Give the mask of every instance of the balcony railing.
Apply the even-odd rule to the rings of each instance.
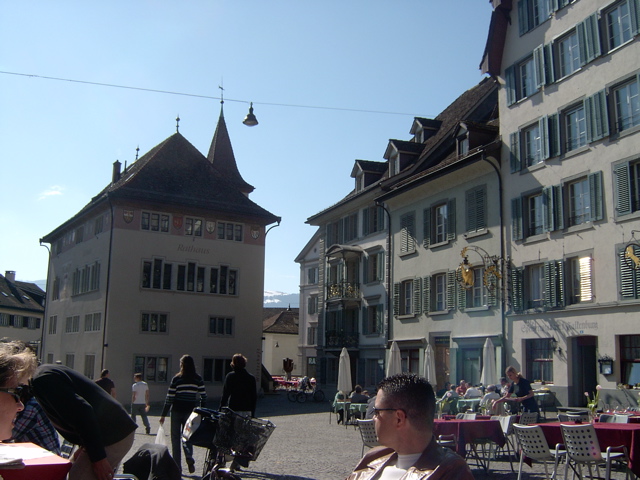
[[[338,299],[343,299],[347,298],[354,299],[360,299],[360,292],[359,283],[344,281],[346,282],[331,283],[327,285],[327,300]]]
[[[358,346],[358,340],[359,336],[358,332],[349,332],[333,330],[327,330],[326,332],[325,339],[326,343],[325,347],[333,347],[340,348],[345,347],[349,348]]]

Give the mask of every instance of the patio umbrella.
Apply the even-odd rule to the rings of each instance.
[[[394,341],[391,346],[388,359],[387,366],[386,377],[402,373],[402,366],[401,355],[400,350],[396,342]]]
[[[431,345],[427,342],[424,359],[424,376],[429,383],[436,389],[436,383],[435,354]]]
[[[345,395],[345,399],[353,389],[353,386],[351,376],[350,358],[347,349],[343,346],[339,359],[338,379],[337,388],[338,391],[342,391]]]
[[[480,379],[480,382],[485,386],[497,383],[496,366],[496,362],[494,346],[490,338],[487,338],[483,348],[483,366]]]

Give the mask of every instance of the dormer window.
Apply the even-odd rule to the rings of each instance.
[[[389,159],[390,177],[399,173],[401,169],[400,166],[400,156],[398,152],[396,150],[390,157]]]
[[[356,183],[355,188],[357,193],[365,189],[365,176],[363,172],[360,172],[356,177],[355,181]]]
[[[469,151],[469,138],[467,133],[466,133],[462,136],[458,137],[457,141],[458,145],[458,156],[465,156]]]
[[[424,141],[424,130],[422,127],[418,127],[415,132],[413,141],[417,143],[423,143]]]

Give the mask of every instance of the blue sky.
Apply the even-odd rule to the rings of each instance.
[[[38,240],[77,212],[110,181],[113,161],[132,163],[138,146],[142,155],[175,132],[175,116],[180,115],[180,132],[206,156],[220,112],[220,86],[224,86],[224,112],[238,166],[245,180],[256,188],[250,198],[284,220],[267,237],[265,289],[291,293],[298,292],[299,269],[294,260],[316,229],[304,223],[307,218],[344,197],[354,186],[349,176],[355,159],[381,161],[389,139],[408,139],[413,116],[433,117],[482,78],[478,68],[487,36],[491,7],[487,0],[353,0],[343,1],[259,0],[124,1],[56,1],[0,2],[0,140],[2,160],[0,271],[15,270],[20,281],[46,279],[47,251]],[[260,125],[250,128],[241,124],[251,100]],[[95,85],[73,80],[187,94],[181,95]]]

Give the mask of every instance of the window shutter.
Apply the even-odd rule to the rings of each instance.
[[[466,308],[467,290],[463,288],[460,282],[461,278],[460,270],[458,268],[455,272],[456,277],[457,291],[457,306],[460,311],[462,311]]]
[[[563,271],[562,262],[554,261],[549,261],[544,264],[545,287],[544,300],[546,308],[555,308],[563,306]]]
[[[590,256],[579,258],[579,267],[580,289],[580,293],[581,301],[590,301],[593,299],[592,290],[592,259]]]
[[[585,111],[587,119],[587,138],[590,143],[609,135],[609,125],[607,112],[606,95],[605,90],[601,90],[592,96],[585,99]]]
[[[426,316],[430,310],[430,304],[431,296],[430,292],[431,288],[431,276],[427,276],[422,279],[423,289],[423,311]]]
[[[309,314],[313,314],[312,307],[312,305],[313,297],[309,297],[307,300],[307,313]]]
[[[520,155],[519,144],[520,132],[518,131],[510,134],[510,157],[511,173],[517,172],[521,171],[522,167]]]
[[[562,196],[562,186],[558,185],[553,187],[553,194],[554,210],[553,208],[554,215],[555,229],[560,230],[564,229],[564,204]]]
[[[367,283],[374,280],[370,275],[369,264],[370,257],[366,256],[362,258],[362,265],[363,269],[362,271],[364,282],[365,283]]]
[[[561,150],[560,145],[560,140],[559,119],[557,114],[552,114],[547,117],[548,121],[547,123],[548,127],[548,131],[549,157],[555,157],[561,154]]]
[[[505,69],[505,79],[506,97],[507,105],[509,106],[515,103],[517,99],[516,90],[516,83],[515,66],[511,66]]]
[[[614,167],[616,191],[616,199],[615,197],[617,215],[626,215],[632,212],[630,179],[629,164],[625,162]]]
[[[385,253],[386,252],[382,251],[377,254],[376,258],[377,266],[377,276],[375,280],[382,282],[384,280],[385,264]]]
[[[639,297],[640,282],[638,282],[637,274],[638,270],[630,268],[625,257],[625,249],[621,248],[619,255],[620,281],[620,294],[623,299],[634,299]],[[640,256],[640,248],[634,246],[633,248],[635,256]]]
[[[538,126],[541,138],[541,155],[542,159],[548,159],[550,150],[549,145],[548,122],[548,116],[544,116],[538,120]]]
[[[493,307],[497,306],[498,286],[498,280],[495,276],[491,275],[489,278],[491,288],[487,288],[487,300],[488,306]]]
[[[523,232],[522,197],[517,197],[512,200],[511,204],[512,224],[512,240],[523,240]]]
[[[368,307],[364,306],[361,309],[362,328],[361,330],[362,334],[366,335],[369,333],[368,328],[368,321],[367,308]]]
[[[531,0],[521,0],[518,4],[518,15],[519,31],[520,37],[529,30],[528,25],[529,24],[528,17],[528,6]]]
[[[448,201],[447,208],[447,240],[455,240],[456,236],[456,202],[454,197]]]
[[[399,315],[400,296],[401,284],[399,283],[394,283],[393,288],[393,312],[395,316]]]
[[[423,245],[426,249],[430,246],[431,228],[431,208],[426,208],[423,212]]]
[[[603,198],[602,175],[602,171],[597,171],[588,176],[590,194],[591,208],[591,221],[603,220]]]
[[[553,192],[552,194],[553,186],[547,186],[542,189],[543,216],[543,231],[547,232],[555,230],[555,225],[553,211]]]
[[[640,0],[630,0],[629,3],[630,12],[632,27],[632,33],[634,36],[640,33]]]
[[[592,61],[597,57],[601,55],[600,41],[599,34],[597,14],[594,13],[578,24],[576,28],[577,32],[580,51],[581,64],[584,65]]]
[[[486,220],[485,216],[486,210],[486,188],[484,185],[475,188],[466,192],[466,231],[471,232],[481,230],[486,228]]]
[[[376,333],[381,334],[383,333],[383,313],[384,313],[382,304],[378,304],[377,306],[376,304]]]
[[[535,84],[538,90],[545,84],[546,74],[545,76],[544,45],[540,45],[533,50],[534,67],[535,77]]]
[[[447,271],[447,310],[451,310],[455,308],[456,292],[456,286],[455,271]]]
[[[542,189],[544,213],[544,231],[554,231],[564,228],[564,221],[562,195],[562,190],[561,186],[549,186]]]
[[[518,313],[523,311],[524,298],[523,283],[523,274],[524,270],[522,267],[516,268],[515,267],[511,269],[511,305],[514,312]]]
[[[421,292],[422,294],[422,279],[418,277],[414,279],[413,284],[413,311],[416,316],[420,315],[421,311],[422,297]]]
[[[555,74],[553,58],[553,44],[548,44],[544,46],[544,54],[545,76],[545,80],[546,84],[550,84],[555,82]]]
[[[363,236],[369,235],[370,231],[370,219],[371,209],[367,208],[366,207],[363,211],[362,218],[362,224]]]

